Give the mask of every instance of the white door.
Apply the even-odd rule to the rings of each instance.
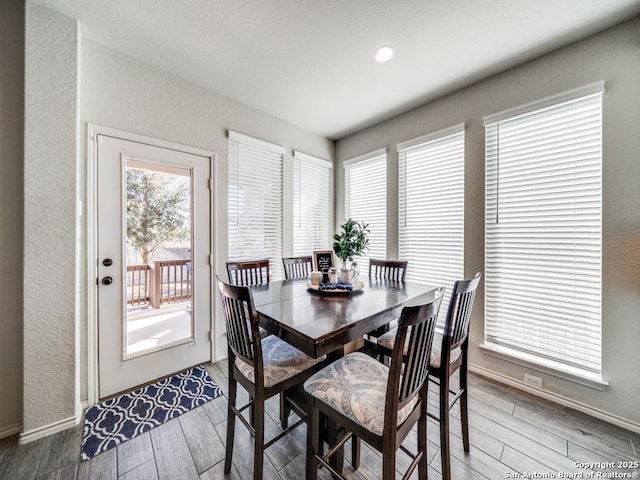
[[[211,360],[212,288],[211,256],[212,252],[212,158],[100,134],[97,138],[97,273],[99,398],[104,398],[185,369]]]

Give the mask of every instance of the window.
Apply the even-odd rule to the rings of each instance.
[[[271,278],[275,280],[282,278],[282,235],[283,157],[284,148],[234,132],[229,132],[229,182],[228,205],[228,259],[233,260],[240,260],[268,258],[270,262]]]
[[[314,250],[325,250],[331,247],[331,234],[333,230],[332,215],[332,206],[333,192],[332,187],[333,163],[300,152],[294,151],[294,199],[293,212],[294,216],[293,235],[293,256],[311,255]]]
[[[381,149],[349,160],[344,163],[345,169],[345,187],[346,191],[345,198],[346,203],[345,207],[346,217],[369,224],[370,233],[369,238],[369,250],[364,258],[360,257],[355,259],[358,263],[362,274],[368,271],[368,257],[386,259],[386,197],[387,193],[386,176],[386,149]]]
[[[440,311],[440,322],[444,323],[453,284],[464,276],[464,124],[398,144],[399,160],[399,259],[408,260],[407,280],[447,287]]]
[[[485,337],[488,349],[494,346],[541,365],[583,377],[600,378],[601,368],[601,136],[603,83],[598,83],[515,110],[485,118],[486,140]]]

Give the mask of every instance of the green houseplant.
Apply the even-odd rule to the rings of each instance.
[[[369,240],[368,235],[370,231],[366,223],[349,218],[345,223],[341,225],[341,231],[334,235],[333,249],[336,255],[342,262],[342,270],[350,270],[353,272],[352,276],[357,276],[357,269],[355,265],[351,266],[348,263],[353,261],[354,256],[359,255],[368,249]]]

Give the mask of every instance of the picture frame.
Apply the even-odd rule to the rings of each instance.
[[[322,271],[322,269],[327,268],[327,269],[334,266],[334,261],[333,256],[334,254],[332,250],[324,250],[322,251],[313,251],[313,269],[316,271]]]

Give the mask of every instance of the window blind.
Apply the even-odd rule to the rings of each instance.
[[[491,122],[485,121],[486,147],[485,310],[485,342],[530,355],[541,363],[564,369],[573,369],[584,374],[599,375],[601,371],[601,174],[602,88],[588,94]]]
[[[367,274],[368,270],[368,258],[386,258],[386,197],[387,193],[386,176],[386,162],[387,158],[385,148],[345,161],[345,209],[346,217],[369,224],[369,249],[365,257],[353,258],[358,264],[362,275]]]
[[[234,132],[229,132],[228,230],[228,256],[229,260],[270,259],[270,275],[273,280],[282,279],[282,235],[283,157],[284,151],[282,147]]]
[[[398,144],[399,162],[399,259],[408,260],[407,280],[446,287],[439,315],[439,323],[444,324],[453,283],[464,276],[464,124]]]
[[[314,250],[326,250],[331,248],[331,237],[333,229],[332,219],[333,177],[333,164],[326,160],[295,151],[294,156],[294,201],[293,252],[294,256],[311,255]]]

